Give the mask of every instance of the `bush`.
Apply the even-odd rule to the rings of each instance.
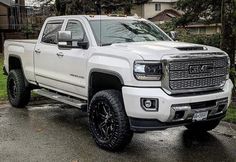
[[[220,47],[221,35],[219,34],[208,35],[204,34],[193,34],[189,32],[185,29],[176,29],[177,33],[177,39],[178,41],[194,43],[198,44],[202,44],[210,46],[218,47],[218,48]]]
[[[175,23],[174,21],[172,22],[167,22],[163,24],[159,24],[158,26],[167,33],[170,33],[170,31],[176,31],[177,33],[177,41],[193,43],[200,44],[202,44],[217,47],[219,48],[220,47],[221,35],[219,34],[208,35],[204,34],[194,34],[190,33],[187,29],[181,28],[177,28],[175,27]]]

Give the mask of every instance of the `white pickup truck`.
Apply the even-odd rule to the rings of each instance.
[[[176,42],[155,25],[147,20],[135,17],[122,17],[114,16],[69,16],[51,17],[46,20],[39,35],[38,40],[6,40],[4,46],[4,71],[8,76],[7,85],[9,101],[13,107],[22,108],[26,106],[30,99],[31,90],[40,95],[74,106],[88,112],[90,131],[97,145],[104,149],[115,151],[124,148],[131,140],[134,132],[140,133],[152,130],[160,130],[172,127],[184,125],[189,129],[196,132],[214,129],[225,115],[231,100],[231,93],[233,85],[229,77],[229,56],[223,51],[213,47],[195,44]]]

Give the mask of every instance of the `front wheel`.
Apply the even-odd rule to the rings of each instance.
[[[220,121],[221,120],[213,120],[211,121],[207,121],[196,123],[191,123],[190,125],[186,125],[186,128],[192,131],[199,131],[197,132],[209,131],[215,128],[219,125]]]
[[[97,145],[102,148],[106,150],[113,151],[117,151],[121,150],[131,141],[133,134],[133,133],[130,129],[128,118],[124,109],[123,102],[123,100],[120,92],[115,90],[105,90],[99,92],[95,94],[91,101],[89,108],[89,124],[91,133]]]

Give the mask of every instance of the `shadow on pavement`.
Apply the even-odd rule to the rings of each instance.
[[[236,159],[234,159],[228,154],[227,150],[220,140],[214,135],[208,132],[195,132],[188,130],[184,130],[182,133],[182,142],[183,150],[178,154],[182,156],[181,159],[184,161],[199,161],[199,159],[205,159],[202,161],[235,161]]]

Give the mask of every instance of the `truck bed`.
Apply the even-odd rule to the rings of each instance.
[[[9,72],[8,68],[8,64],[9,60],[8,61],[9,55],[19,56],[17,57],[21,58],[21,63],[25,76],[30,80],[34,81],[34,68],[33,61],[34,63],[33,57],[35,45],[36,45],[37,41],[36,39],[8,39],[10,40],[6,40],[4,44],[4,53],[5,57],[4,61],[4,65],[7,71],[8,72]]]
[[[9,39],[6,41],[13,42],[26,43],[31,43],[36,44],[37,43],[37,39]]]

